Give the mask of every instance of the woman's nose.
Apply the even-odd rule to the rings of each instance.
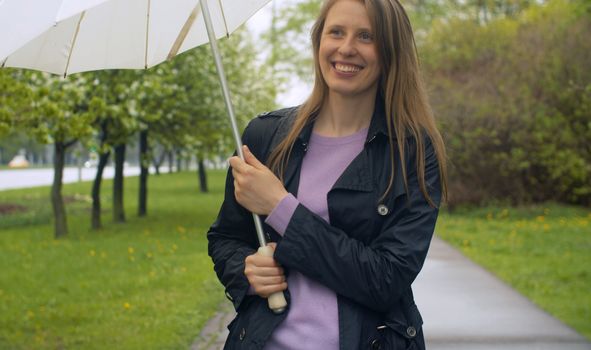
[[[357,51],[355,47],[354,38],[346,38],[346,39],[342,41],[340,46],[339,47],[338,51],[341,55],[346,56],[351,56],[356,55]]]

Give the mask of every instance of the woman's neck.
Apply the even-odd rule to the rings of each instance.
[[[350,135],[360,130],[369,126],[375,107],[375,94],[372,96],[363,96],[363,98],[348,97],[343,95],[329,92],[329,96],[321,108],[314,125],[314,132],[324,136],[337,137]]]

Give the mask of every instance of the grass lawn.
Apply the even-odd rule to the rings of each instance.
[[[538,305],[587,337],[591,339],[591,210],[554,204],[519,208],[502,208],[494,207],[466,210],[459,210],[451,214],[442,212],[436,229],[438,235],[458,248],[467,256],[494,273]]]
[[[126,178],[126,224],[113,224],[110,219],[111,181],[103,184],[104,229],[98,232],[89,231],[90,183],[65,185],[70,233],[66,239],[54,241],[48,187],[0,192],[0,208],[12,208],[12,214],[0,215],[0,349],[186,349],[224,298],[221,286],[215,277],[207,251],[206,231],[216,214],[222,199],[224,172],[214,172],[209,175],[211,194],[199,194],[196,173],[166,174],[150,177],[148,217],[141,219],[136,217],[137,178]],[[456,211],[452,215],[443,211],[436,229],[440,236],[460,249],[466,255],[495,273],[533,301],[586,336],[591,337],[591,210],[551,204],[518,209],[494,207]]]
[[[215,276],[207,250],[206,230],[214,219],[222,199],[224,172],[209,173],[211,194],[199,194],[197,176],[193,173],[151,176],[149,182],[148,217],[140,219],[136,216],[137,178],[125,178],[125,203],[128,222],[124,224],[111,223],[111,181],[103,183],[104,229],[96,232],[90,230],[90,182],[65,185],[70,233],[66,239],[54,240],[48,187],[0,192],[0,207],[8,203],[14,208],[12,214],[0,214],[0,349],[186,349],[224,298],[222,288]]]

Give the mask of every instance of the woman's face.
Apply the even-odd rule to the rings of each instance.
[[[321,73],[328,86],[330,93],[335,93],[350,97],[367,95],[374,96],[377,90],[378,80],[380,73],[379,59],[373,33],[367,11],[362,2],[353,0],[339,0],[328,11],[320,41],[319,52],[318,56]]]

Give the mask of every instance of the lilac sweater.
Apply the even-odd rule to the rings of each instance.
[[[346,137],[325,137],[313,133],[309,141],[308,150],[302,162],[297,200],[292,194],[285,197],[268,216],[265,222],[275,229],[279,234],[283,235],[297,206],[301,204],[324,219],[329,222],[327,199],[327,193],[347,167],[363,148],[368,129],[366,128]],[[288,276],[287,282],[291,297],[291,304],[286,318],[272,334],[264,349],[271,350],[310,349],[335,350],[339,349],[339,332],[337,298],[334,291],[292,269]]]

